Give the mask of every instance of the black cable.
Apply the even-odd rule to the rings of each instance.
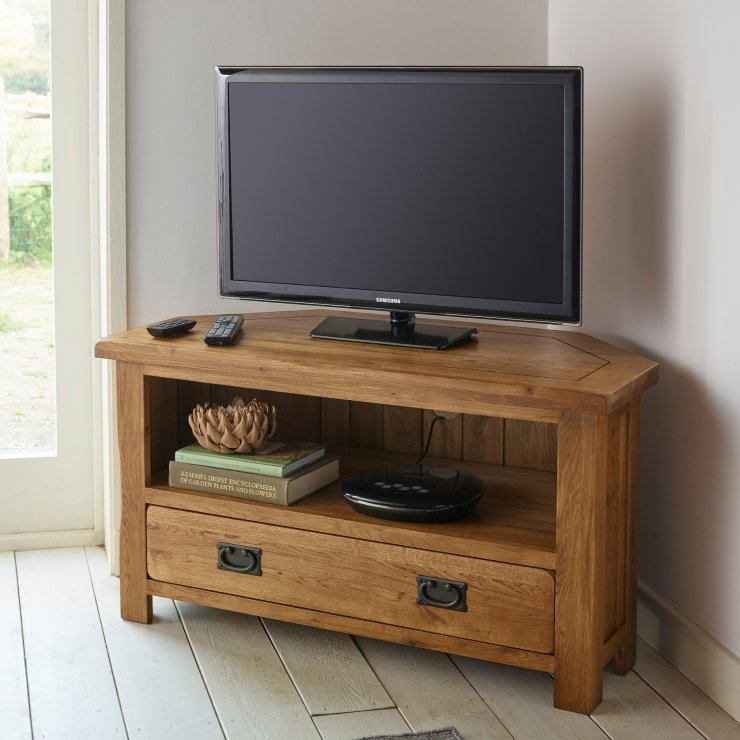
[[[428,452],[430,445],[432,437],[433,430],[435,426],[438,421],[445,421],[444,417],[439,416],[435,415],[434,419],[431,422],[425,447],[423,452],[416,462],[415,464],[419,465],[426,456]]]

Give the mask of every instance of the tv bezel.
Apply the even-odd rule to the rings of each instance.
[[[219,292],[222,297],[228,298],[366,310],[388,310],[438,315],[580,325],[582,298],[582,87],[583,69],[579,67],[243,67],[219,66],[215,69],[216,103],[219,269]],[[407,84],[411,83],[470,84],[555,84],[563,86],[564,107],[563,302],[559,304],[417,293],[389,292],[361,289],[234,280],[231,273],[232,247],[231,241],[228,89],[231,84],[252,84],[266,81],[273,82]]]

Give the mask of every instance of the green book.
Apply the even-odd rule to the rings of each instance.
[[[296,442],[294,443],[285,443],[276,450],[262,454],[258,452],[250,454],[223,454],[208,450],[196,444],[179,449],[174,455],[177,462],[276,477],[286,477],[303,467],[316,461],[325,455],[325,446],[319,443],[307,442]]]

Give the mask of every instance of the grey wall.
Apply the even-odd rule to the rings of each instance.
[[[645,585],[740,657],[740,347],[736,322],[740,312],[740,178],[740,150],[737,143],[740,119],[737,72],[740,67],[740,4],[735,0],[653,0],[647,3],[637,0],[550,0],[549,55],[550,64],[581,64],[585,67],[584,290],[584,329],[661,361],[661,382],[643,398],[639,575]]]
[[[213,69],[217,64],[340,65],[518,65],[547,63],[547,0],[425,0],[269,0],[128,0],[126,14],[127,218],[128,308],[129,325],[135,326],[171,316],[239,310],[275,310],[276,304],[251,304],[220,299],[217,295],[217,269]]]

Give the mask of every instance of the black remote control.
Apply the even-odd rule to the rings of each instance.
[[[153,336],[159,338],[167,338],[188,332],[195,326],[196,320],[181,318],[176,318],[152,324],[147,326],[147,331]]]
[[[204,340],[208,345],[227,345],[231,343],[233,339],[241,329],[244,320],[242,315],[234,314],[225,314],[219,316],[205,335]]]

